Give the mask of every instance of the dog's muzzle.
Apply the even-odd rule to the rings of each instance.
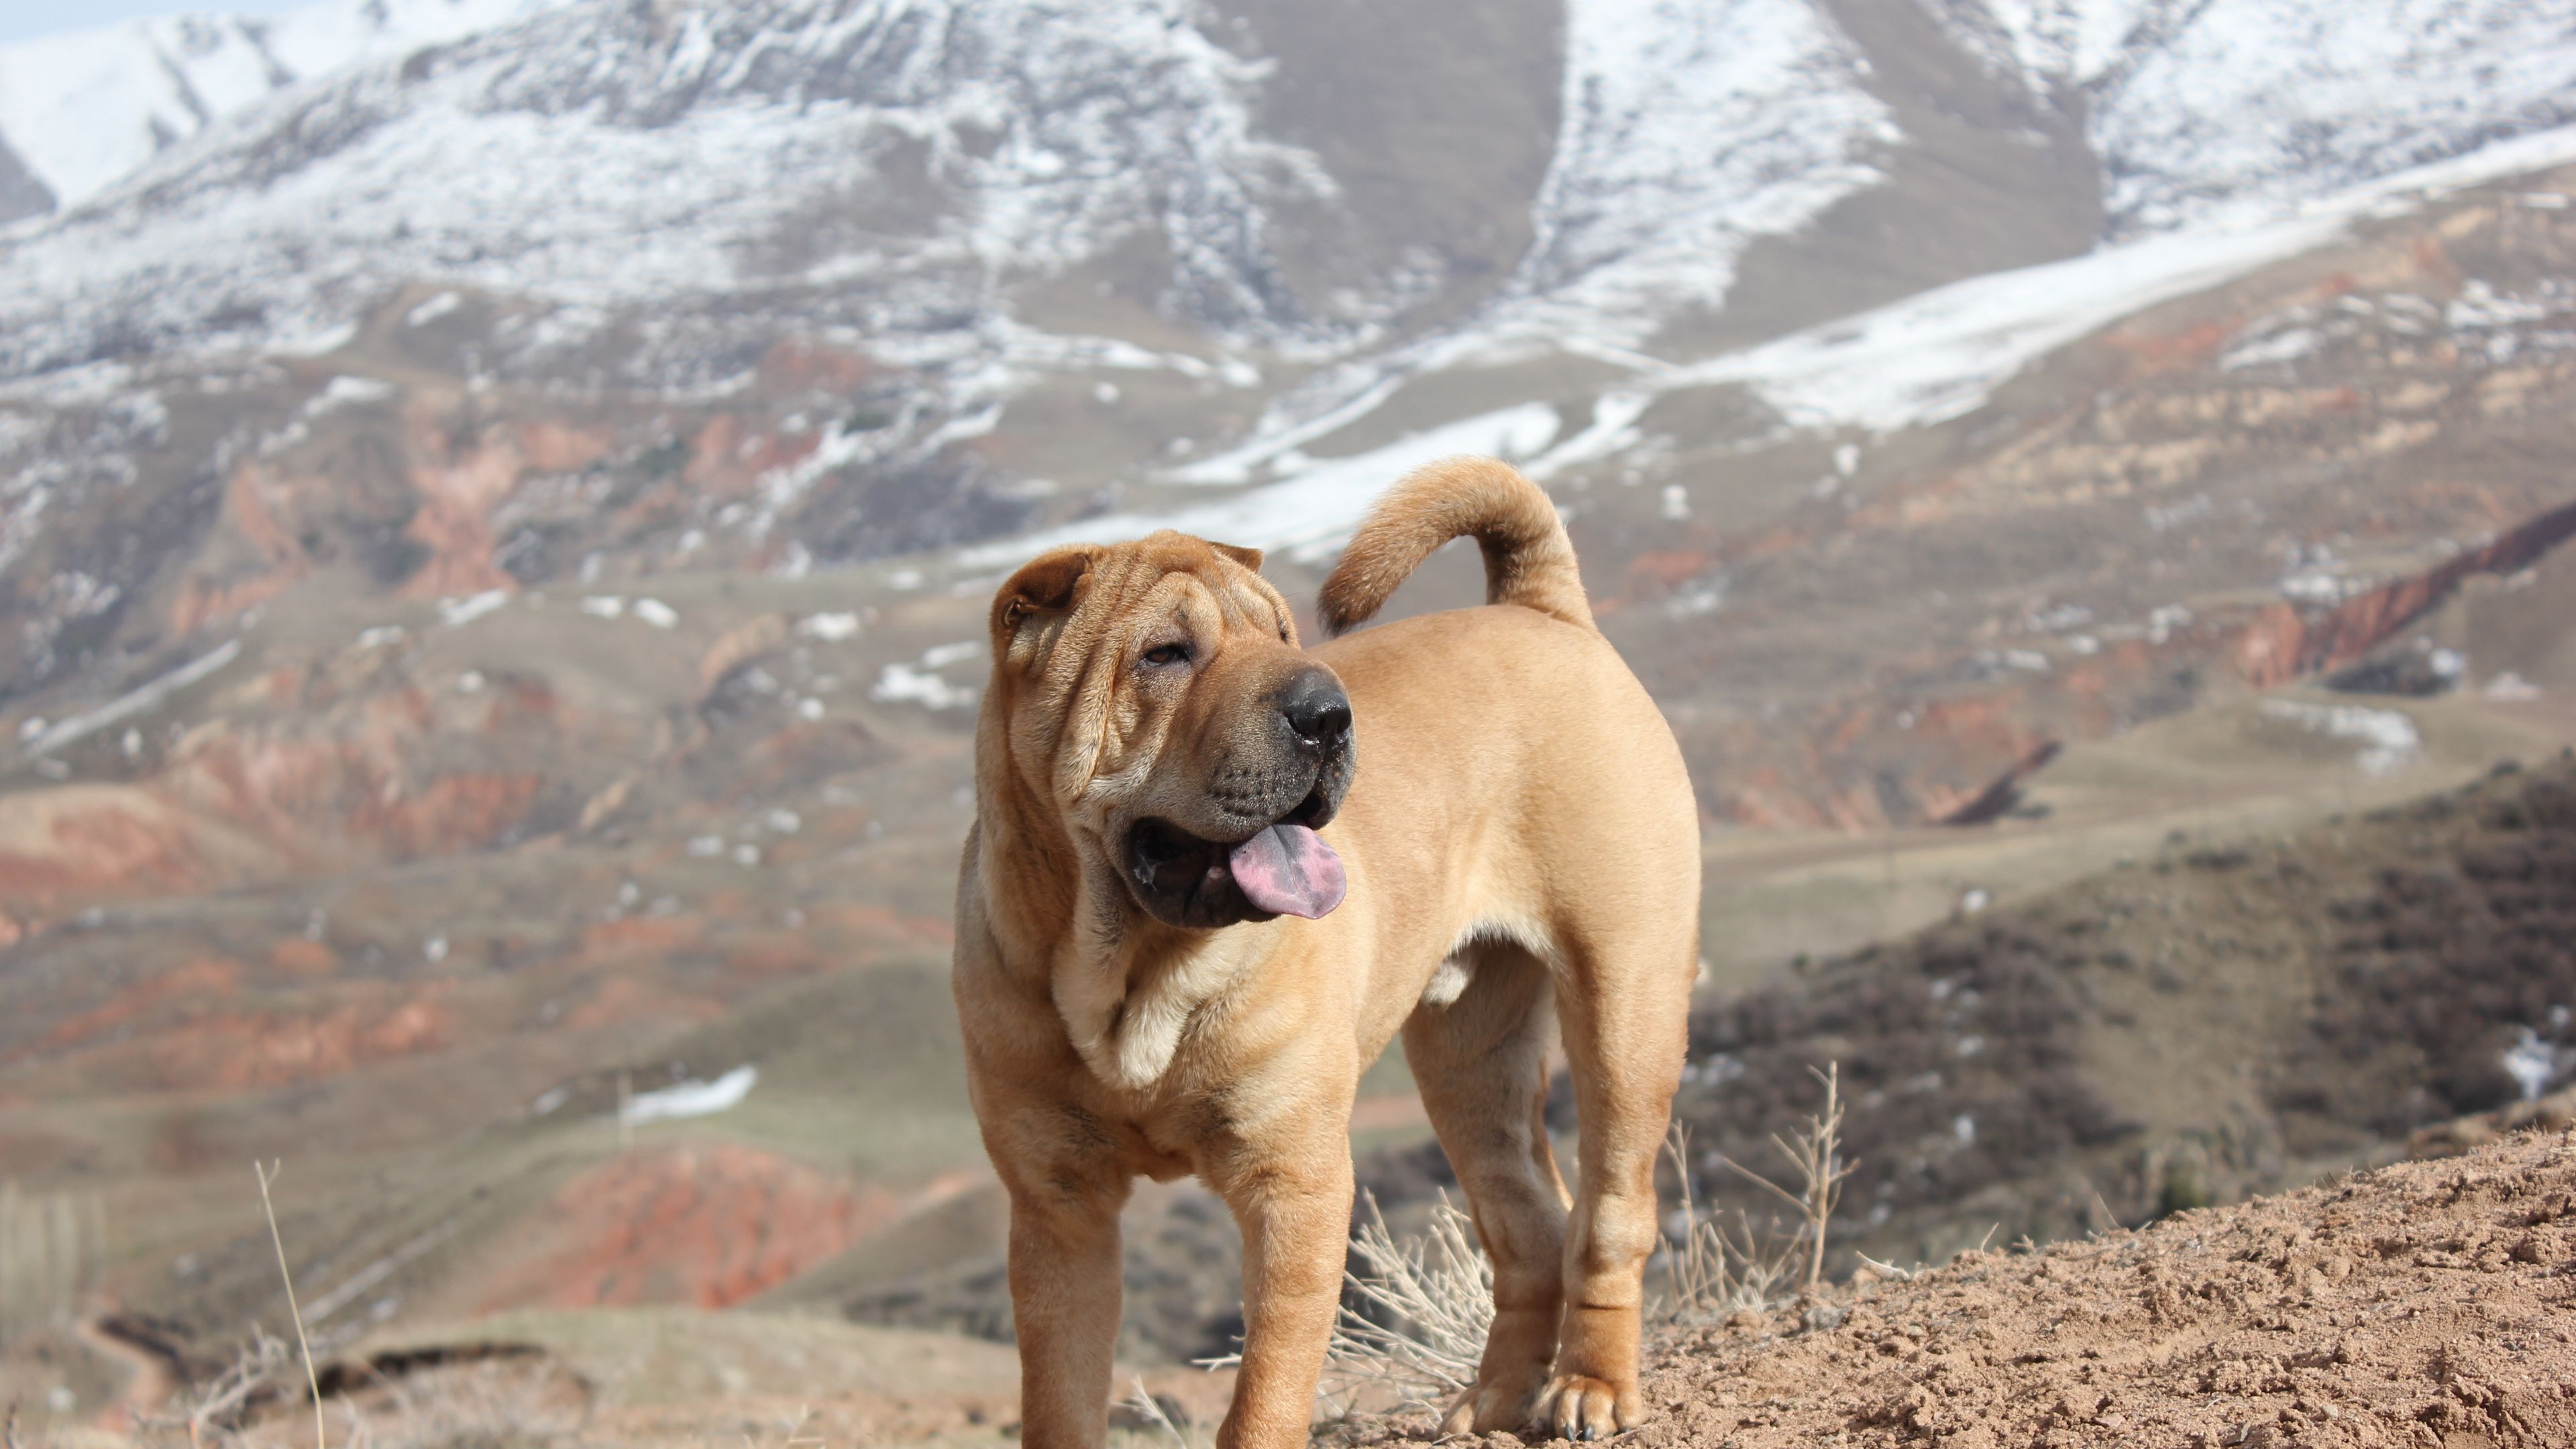
[[[1150,816],[1129,828],[1123,863],[1132,892],[1147,912],[1171,925],[1206,929],[1288,915],[1317,919],[1339,906],[1348,885],[1339,857],[1317,832],[1336,813],[1354,772],[1352,717],[1348,698],[1330,672],[1315,668],[1299,675],[1276,695],[1281,766],[1267,775],[1269,800],[1292,799],[1284,808],[1235,798],[1212,803],[1213,812],[1243,821],[1244,829],[1213,837],[1197,835],[1168,819]]]

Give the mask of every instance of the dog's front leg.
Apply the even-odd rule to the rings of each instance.
[[[1022,1380],[1022,1443],[1033,1449],[1095,1449],[1104,1443],[1121,1306],[1121,1248],[1118,1214],[1128,1183],[1067,1172],[1019,1175],[1010,1184],[1009,1276]]]
[[[1260,1449],[1264,1446],[1302,1446],[1308,1439],[1315,1394],[1342,1288],[1353,1190],[1345,1108],[1317,1111],[1307,1122],[1328,1124],[1329,1134],[1311,1131],[1292,1148],[1247,1151],[1226,1171],[1208,1174],[1211,1184],[1227,1199],[1241,1229],[1245,1250],[1243,1285],[1246,1330],[1236,1391],[1217,1441],[1221,1449]]]

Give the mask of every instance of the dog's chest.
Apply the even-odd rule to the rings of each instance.
[[[1097,1083],[1083,1094],[1082,1114],[1100,1129],[1098,1141],[1123,1170],[1167,1183],[1199,1171],[1209,1149],[1226,1144],[1230,1124],[1223,1106],[1224,1092],[1205,1089],[1182,1090],[1169,1080],[1145,1092],[1127,1091]]]
[[[1236,978],[1244,962],[1234,951],[1205,950],[1144,971],[1120,970],[1116,964],[1076,959],[1060,960],[1054,973],[1054,998],[1073,1046],[1093,1072],[1110,1087],[1138,1093],[1152,1088],[1169,1073],[1194,1014]]]

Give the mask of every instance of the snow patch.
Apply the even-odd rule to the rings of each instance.
[[[1744,251],[1760,238],[1795,234],[1836,201],[1884,178],[1866,159],[1873,150],[1902,140],[1886,108],[1862,84],[1863,59],[1847,37],[1808,0],[1734,0],[1684,5],[1665,0],[1568,0],[1558,135],[1531,211],[1531,248],[1495,298],[1459,329],[1321,371],[1274,403],[1246,444],[1172,474],[1178,481],[1229,484],[1251,481],[1261,464],[1375,411],[1411,378],[1455,365],[1497,363],[1557,350],[1651,373],[1664,364],[1640,351],[1672,314],[1724,301]]]
[[[2336,739],[2356,741],[2361,745],[2354,764],[2367,776],[2385,776],[2421,757],[2421,735],[2411,717],[2397,711],[2342,704],[2322,704],[2289,700],[2267,700],[2260,706],[2263,714]]]
[[[350,404],[378,401],[394,395],[395,387],[382,379],[350,375],[340,375],[332,378],[322,390],[306,403],[302,411],[304,418],[316,417]]]
[[[45,755],[94,732],[154,708],[173,693],[203,679],[230,663],[241,652],[241,640],[235,637],[207,654],[118,697],[104,706],[49,724],[40,719],[27,721],[34,729],[21,728],[27,756]]]
[[[2473,154],[2376,180],[2267,220],[2228,220],[2107,248],[2065,261],[1982,276],[1641,381],[1650,390],[1745,384],[1796,425],[1819,428],[1858,426],[1881,432],[1947,420],[1979,407],[1993,388],[2047,353],[2145,308],[2218,285],[2262,265],[2320,246],[2376,210],[2501,176],[2576,160],[2576,125],[2485,147]]]
[[[756,1084],[759,1075],[756,1066],[746,1063],[710,1081],[689,1080],[661,1089],[635,1094],[626,1100],[619,1115],[628,1126],[662,1120],[677,1120],[721,1113],[740,1105]]]
[[[961,708],[975,703],[980,694],[975,688],[953,685],[932,671],[904,663],[894,663],[885,666],[870,692],[871,698],[890,703],[916,703],[932,710]]]
[[[1494,340],[1591,343],[1598,350],[1626,351],[1642,345],[1659,321],[1680,307],[1717,304],[1731,287],[1738,258],[1757,237],[1793,233],[1836,200],[1881,177],[1860,159],[1869,146],[1898,139],[1883,105],[1861,86],[1853,44],[1808,0],[1738,0],[1681,6],[1668,0],[1575,0],[1567,6],[1560,132],[1534,207],[1532,246],[1489,329]]]
[[[445,598],[438,601],[437,607],[442,625],[451,628],[458,627],[495,612],[507,604],[508,594],[502,589],[493,589],[460,598]]]
[[[2485,698],[2502,702],[2526,702],[2543,698],[2543,692],[2513,671],[2503,671],[2492,677],[2482,691]]]
[[[809,616],[799,622],[796,632],[801,636],[824,642],[844,642],[857,636],[861,628],[860,616],[854,612],[826,612]]]
[[[1554,438],[1561,424],[1553,406],[1531,402],[1421,432],[1367,452],[1338,459],[1304,460],[1294,475],[1224,500],[1158,515],[1124,514],[1109,515],[967,551],[959,559],[968,568],[1009,566],[1067,542],[1123,542],[1165,527],[1223,542],[1269,550],[1285,550],[1301,562],[1319,561],[1337,552],[1387,486],[1420,465],[1459,454],[1493,454],[1509,458],[1535,456]]]
[[[2291,361],[2311,355],[2317,350],[2322,340],[2315,328],[2293,327],[2238,346],[2220,357],[2219,364],[2222,370],[2232,371],[2254,366]]]
[[[972,706],[980,697],[980,688],[952,684],[937,671],[983,654],[985,645],[977,641],[963,641],[927,649],[917,662],[888,664],[881,671],[879,680],[870,690],[871,697],[886,703],[916,703],[934,711]],[[820,701],[806,700],[816,707],[809,718],[820,718]]]
[[[2530,1102],[2541,1095],[2557,1072],[2557,1052],[2541,1040],[2528,1025],[2517,1027],[2515,1040],[2501,1056],[2500,1065],[2517,1083],[2522,1100]]]
[[[1523,471],[1534,480],[1545,481],[1580,465],[1591,463],[1635,447],[1643,438],[1635,424],[1655,399],[1648,393],[1616,390],[1595,400],[1589,425],[1525,465]]]
[[[424,326],[456,311],[462,304],[462,295],[454,290],[441,291],[410,309],[405,318],[405,326],[413,328]]]

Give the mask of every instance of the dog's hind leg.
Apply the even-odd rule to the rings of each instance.
[[[1686,1052],[1686,1019],[1695,958],[1695,927],[1676,910],[1659,923],[1650,911],[1597,912],[1568,942],[1558,994],[1558,1016],[1580,1123],[1578,1178],[1563,1262],[1565,1300],[1554,1375],[1540,1396],[1534,1423],[1569,1440],[1603,1438],[1643,1422],[1638,1376],[1644,1262],[1659,1240],[1654,1171]],[[1679,897],[1685,910],[1695,897]]]
[[[1463,1189],[1480,1238],[1495,1269],[1495,1315],[1474,1386],[1462,1397],[1443,1426],[1443,1434],[1518,1429],[1549,1376],[1558,1337],[1567,1195],[1545,1129],[1549,979],[1545,965],[1518,944],[1491,941],[1468,944],[1450,970],[1465,968],[1467,982],[1446,1005],[1428,1001],[1413,1012],[1402,1032],[1407,1059],[1435,1131]]]

